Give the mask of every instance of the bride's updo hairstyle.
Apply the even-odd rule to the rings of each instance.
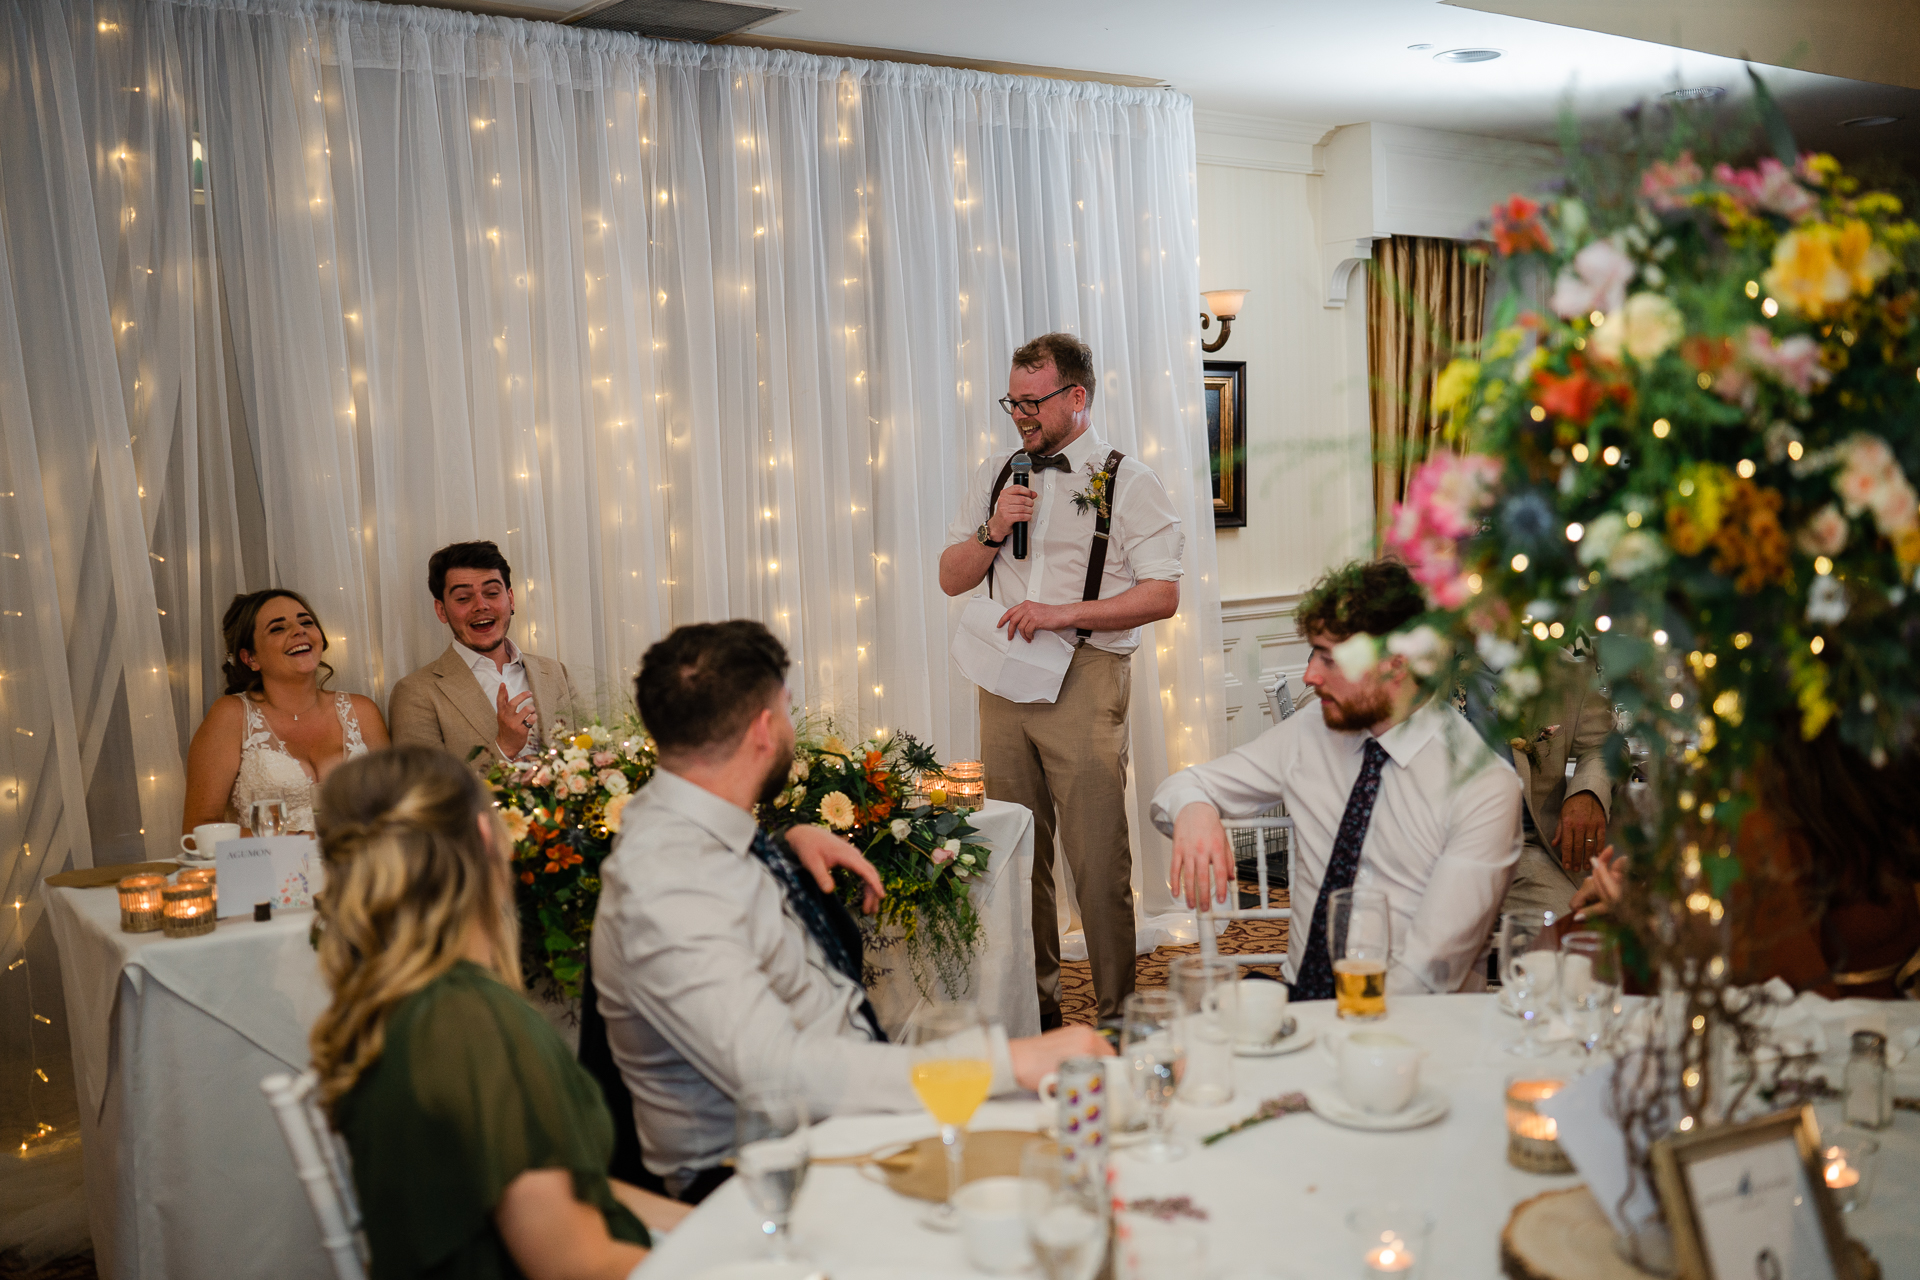
[[[252,694],[263,689],[263,676],[245,663],[242,654],[255,651],[257,619],[264,606],[273,599],[284,598],[294,601],[312,619],[320,637],[320,648],[323,655],[330,645],[324,629],[308,601],[299,592],[283,588],[271,588],[235,596],[223,616],[222,627],[225,655],[222,669],[226,681],[225,694]],[[323,689],[335,673],[333,668],[323,660],[318,669],[318,686]]]
[[[512,990],[522,990],[504,831],[474,774],[455,757],[435,747],[396,747],[348,760],[331,773],[318,798],[316,828],[325,865],[325,887],[318,905],[323,924],[317,957],[334,999],[312,1028],[310,1046],[322,1103],[331,1108],[381,1055],[388,1018],[401,1001],[430,984],[462,958],[475,929],[491,944],[491,971]]]

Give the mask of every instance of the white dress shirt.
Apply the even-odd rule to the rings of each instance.
[[[1465,719],[1441,699],[1432,699],[1378,739],[1387,756],[1354,884],[1385,891],[1392,920],[1392,961],[1387,990],[1407,992],[1477,990],[1484,987],[1483,957],[1521,847],[1521,790],[1511,765],[1494,754]],[[1287,978],[1295,975],[1350,793],[1361,771],[1366,731],[1330,730],[1317,707],[1309,706],[1225,757],[1173,774],[1157,788],[1150,808],[1155,825],[1170,836],[1179,811],[1192,802],[1210,803],[1225,818],[1250,817],[1283,802],[1295,822]]]
[[[1036,503],[1030,530],[1029,559],[1014,559],[1011,539],[999,549],[992,567],[992,597],[1010,606],[1030,599],[1050,606],[1082,602],[1097,512],[1077,510],[1071,494],[1086,491],[1094,473],[1103,468],[1112,447],[1088,429],[1061,450],[1073,470],[1036,470],[1032,477]],[[1112,598],[1144,580],[1179,581],[1185,534],[1159,476],[1131,455],[1124,457],[1115,479],[1108,550],[1097,599]],[[975,470],[965,499],[948,531],[948,547],[973,538],[980,524],[989,517],[993,484],[1009,455],[996,452]],[[1086,643],[1115,654],[1131,654],[1140,643],[1140,627],[1121,631],[1094,631]],[[1069,628],[1059,634],[1073,642],[1076,632]]]
[[[831,964],[805,927],[788,909],[785,890],[749,848],[757,826],[752,814],[662,768],[623,812],[621,834],[601,870],[603,884],[591,940],[594,977],[613,1055],[632,1096],[646,1166],[676,1186],[731,1154],[736,1100],[749,1091],[784,1088],[806,1097],[814,1118],[849,1112],[920,1110],[905,1046],[875,1043],[860,1008],[865,992]],[[989,1038],[996,1094],[1015,1087],[1005,1033],[996,1026]]]
[[[498,708],[498,693],[503,686],[506,690],[509,703],[531,690],[521,653],[511,640],[507,638],[504,642],[507,663],[497,666],[490,656],[474,651],[455,640],[451,645],[472,671],[490,707]],[[516,759],[527,758],[538,753],[540,748],[537,724],[530,727],[527,739]]]

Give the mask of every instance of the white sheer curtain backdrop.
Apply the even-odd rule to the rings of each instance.
[[[280,583],[308,593],[333,639],[337,685],[384,700],[394,681],[444,647],[424,583],[427,554],[455,538],[493,537],[515,565],[524,647],[561,658],[612,709],[646,646],[677,623],[742,615],[764,619],[794,651],[794,696],[853,730],[907,729],[956,757],[976,751],[975,694],[947,660],[950,616],[934,565],[969,469],[1015,439],[995,401],[1014,346],[1049,328],[1077,331],[1100,358],[1097,429],[1163,476],[1189,533],[1182,609],[1135,661],[1133,758],[1145,909],[1167,910],[1164,844],[1146,822],[1144,801],[1160,777],[1224,743],[1215,556],[1201,408],[1191,105],[1179,94],[669,42],[440,11],[321,0],[0,0],[0,644],[1,879],[22,908],[0,947],[0,965],[20,953],[43,870],[169,853],[177,831],[185,743],[220,686],[218,616],[235,590]]]

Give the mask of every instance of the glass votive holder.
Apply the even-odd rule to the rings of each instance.
[[[1430,1240],[1435,1218],[1429,1213],[1390,1203],[1376,1207],[1356,1209],[1346,1219],[1360,1249],[1358,1274],[1365,1280],[1386,1276],[1415,1280],[1434,1273],[1430,1265]]]
[[[958,808],[981,808],[985,803],[985,782],[984,765],[980,760],[950,762],[944,770],[948,793],[949,803]]]
[[[211,888],[213,901],[218,904],[217,869],[213,867],[189,867],[181,870],[176,876],[175,881],[176,885],[183,885],[193,883],[204,883]]]
[[[192,881],[167,888],[163,894],[163,929],[166,936],[171,938],[199,936],[213,931],[216,923],[212,884],[203,881]]]
[[[142,873],[121,878],[117,886],[121,916],[121,931],[133,933],[148,932],[162,928],[163,893],[167,886],[165,876],[157,874]]]
[[[1505,1113],[1508,1136],[1507,1160],[1510,1164],[1525,1171],[1544,1174],[1565,1174],[1573,1171],[1573,1166],[1558,1142],[1557,1123],[1553,1118],[1538,1111],[1538,1104],[1554,1096],[1566,1086],[1565,1080],[1509,1077],[1506,1084]]]
[[[1843,1128],[1823,1136],[1822,1161],[1824,1179],[1837,1208],[1845,1214],[1866,1207],[1872,1190],[1879,1143],[1875,1139],[1852,1129]]]

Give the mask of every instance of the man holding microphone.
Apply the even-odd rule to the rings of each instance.
[[[1096,383],[1091,350],[1070,333],[1051,333],[1028,342],[1013,354],[1007,397],[999,402],[1020,431],[1020,450],[990,456],[975,472],[939,563],[941,588],[951,597],[972,592],[985,580],[989,597],[1006,607],[998,623],[1016,647],[1047,630],[1076,646],[1058,691],[1050,701],[1017,702],[980,690],[981,747],[989,797],[1022,804],[1033,812],[1036,826],[1032,891],[1037,983],[1043,1030],[1059,1025],[1059,947],[1053,867],[1056,830],[1073,877],[1085,930],[1099,1018],[1113,1017],[1134,987],[1135,930],[1129,830],[1125,804],[1131,655],[1140,643],[1140,628],[1177,612],[1184,536],[1166,491],[1152,470],[1098,438],[1090,429],[1090,406]],[[1012,483],[1020,455],[1030,463],[1031,485]]]

